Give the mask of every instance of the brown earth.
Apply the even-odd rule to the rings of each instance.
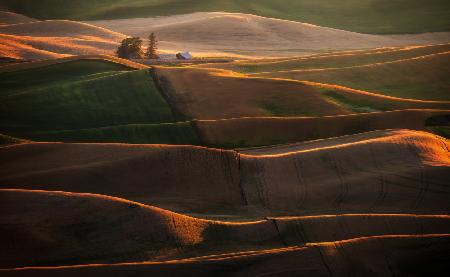
[[[14,276],[139,276],[177,276],[181,275],[192,276],[301,276],[385,276],[393,274],[397,276],[439,276],[449,271],[449,253],[450,235],[401,235],[399,236],[380,236],[360,238],[349,240],[311,244],[301,246],[253,252],[246,252],[158,263],[153,262],[107,265],[91,265],[67,267],[52,267],[13,269],[0,271],[4,277]]]
[[[215,69],[177,68],[159,67],[154,71],[172,107],[187,119],[226,119],[244,117],[284,116],[318,116],[352,114],[358,109],[366,111],[408,109],[450,109],[450,101],[426,101],[391,97],[335,85],[331,85],[300,81],[268,78],[251,78],[229,71]],[[336,95],[344,99],[343,104],[335,100]],[[334,99],[328,95],[333,94]]]
[[[19,188],[53,190],[76,192],[88,192],[121,197],[144,203],[150,203],[154,204],[158,201],[173,203],[182,212],[185,207],[197,207],[204,211],[208,210],[212,211],[222,207],[232,207],[244,205],[239,186],[239,173],[236,153],[232,151],[215,150],[200,147],[184,146],[152,145],[43,143],[25,144],[23,148],[18,145],[0,148],[1,167],[0,172],[1,188]]]
[[[270,145],[336,137],[360,133],[369,131],[400,128],[415,130],[426,130],[426,119],[435,115],[446,114],[450,114],[450,110],[397,110],[399,111],[377,112],[356,114],[335,116],[313,117],[256,117],[216,120],[202,120],[194,121],[196,127],[204,143],[211,145],[223,146],[232,145],[243,147]],[[281,149],[279,145],[274,149]]]
[[[189,217],[127,200],[100,195],[28,190],[0,190],[1,205],[2,235],[0,239],[3,250],[0,256],[0,268],[40,266],[57,266],[73,264],[111,263],[133,261],[167,260],[216,254],[227,255],[238,252],[259,250],[321,242],[327,242],[373,236],[433,234],[450,234],[450,215],[375,214],[333,215],[278,218],[273,218],[257,221],[237,223],[205,220]]]
[[[322,98],[309,86],[295,82],[280,81],[267,79],[252,79],[239,76],[232,76],[233,72],[209,69],[179,68],[161,68],[156,68],[156,74],[163,84],[169,84],[166,89],[170,103],[183,115],[187,118],[204,119],[219,119],[241,117],[266,116],[271,114],[273,109],[282,113],[287,116],[298,115],[327,114],[331,115],[346,114],[346,110]]]
[[[389,213],[447,213],[449,209],[448,194],[450,156],[447,140],[425,132],[402,130],[389,130],[368,133],[353,137],[350,142],[338,138],[328,140],[325,145],[323,141],[310,142],[306,145],[288,147],[282,146],[282,153],[276,152],[251,154],[189,146],[98,144],[32,143],[0,147],[0,178],[1,188],[57,190],[76,192],[88,192],[120,197],[185,213],[199,213],[203,216],[222,217],[262,217],[270,215],[290,215],[361,212]]]

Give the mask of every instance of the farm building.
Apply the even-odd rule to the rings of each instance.
[[[193,58],[191,54],[188,52],[181,52],[176,54],[177,59],[182,60],[189,60]]]

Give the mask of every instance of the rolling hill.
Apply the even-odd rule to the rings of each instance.
[[[446,0],[314,0],[184,0],[41,0],[0,0],[0,276],[9,276],[351,276],[441,276],[450,270],[450,136],[449,60],[450,46],[450,8]],[[114,57],[119,42],[127,36],[147,37],[155,31],[161,54],[191,51],[196,59],[177,62],[165,60],[140,60],[147,65]]]
[[[279,78],[293,79],[340,85],[363,90],[374,92],[385,95],[397,97],[427,100],[440,100],[449,101],[450,99],[448,92],[450,88],[450,82],[447,76],[450,74],[450,51],[439,53],[416,57],[408,59],[386,62],[340,68],[293,70],[255,74],[250,76],[255,76]]]
[[[434,54],[446,52],[450,51],[450,44],[438,44],[436,45],[408,46],[406,47],[387,47],[364,50],[334,51],[334,52],[299,57],[272,59],[243,60],[219,64],[207,64],[197,65],[196,67],[206,68],[211,67],[220,69],[224,69],[246,74],[257,73],[267,73],[280,71],[299,70],[336,69],[338,68],[351,67],[409,59]]]
[[[155,86],[150,73],[144,66],[106,56],[84,56],[80,57],[30,63],[4,67],[0,72],[0,82],[4,89],[0,95],[2,102],[0,109],[2,115],[1,130],[7,134],[40,140],[54,139],[81,140],[85,138],[95,141],[99,140],[156,143],[196,143],[196,135],[189,123],[171,124],[174,120],[171,109]]]
[[[189,146],[102,144],[40,143],[19,144],[0,148],[0,188],[36,189],[77,192],[88,192],[115,196],[184,213],[199,213],[206,217],[215,215],[229,217],[262,217],[272,215],[358,213],[364,212],[385,213],[412,213],[439,214],[448,212],[448,171],[449,167],[448,140],[425,132],[402,130],[387,130],[297,145],[281,146],[280,152],[274,153],[277,147],[241,153],[230,151]]]
[[[33,62],[1,67],[0,72],[0,82],[4,89],[0,95],[2,102],[0,111],[3,115],[0,129],[7,134],[40,141],[109,142],[150,143],[200,144],[198,137],[190,122],[176,122],[171,110],[155,86],[151,75],[146,66],[110,56],[89,55]]]
[[[0,11],[0,26],[2,25],[17,24],[24,23],[28,23],[36,21],[35,19],[22,15],[10,12],[2,11]]]
[[[280,248],[263,251],[242,252],[198,258],[157,263],[153,262],[113,264],[59,267],[25,268],[2,270],[4,276],[34,276],[38,275],[53,276],[109,276],[113,274],[117,276],[144,275],[168,276],[186,274],[200,276],[219,275],[224,272],[229,276],[238,276],[261,275],[278,276],[288,274],[299,276],[340,276],[359,275],[364,276],[372,274],[384,276],[394,272],[400,275],[418,276],[429,275],[438,275],[449,270],[448,265],[448,245],[450,240],[448,235],[411,235],[409,236],[379,236],[332,242],[309,244],[305,246]]]
[[[272,57],[297,56],[301,55],[346,49],[364,49],[380,47],[429,44],[450,43],[449,33],[406,34],[398,35],[371,35],[330,28],[304,23],[276,19],[241,13],[209,12],[201,12],[189,14],[148,18],[137,18],[114,20],[86,21],[87,23],[132,36],[147,38],[151,32],[155,32],[162,50],[175,52],[183,50],[192,52],[197,56],[207,56]]]
[[[226,255],[216,255],[194,259],[178,260],[157,263],[153,262],[113,264],[95,264],[80,266],[44,267],[38,268],[34,267],[2,270],[2,274],[6,276],[34,276],[38,275],[53,276],[109,276],[113,274],[117,276],[144,275],[166,276],[186,274],[200,276],[219,275],[224,272],[230,276],[244,276],[265,274],[271,276],[278,276],[288,274],[299,276],[339,276],[376,274],[382,276],[395,272],[396,274],[413,276],[436,275],[449,270],[447,252],[449,241],[449,235],[411,235],[409,236],[379,236],[332,242],[311,244],[305,246],[281,248],[262,251],[239,252]],[[353,253],[349,258],[348,253]]]
[[[19,14],[3,12],[0,17],[6,23],[0,24],[1,44],[0,53],[3,57],[28,60],[63,57],[70,55],[93,54],[113,54],[119,42],[126,36],[139,36],[146,39],[151,32],[156,32],[158,38],[161,53],[172,53],[184,50],[193,52],[196,56],[247,57],[290,57],[314,53],[320,53],[345,49],[367,49],[367,48],[450,43],[448,32],[434,33],[386,35],[364,34],[303,23],[258,16],[250,14],[218,12],[200,12],[188,14],[148,18],[137,18],[113,20],[102,20],[81,22],[66,20],[47,20],[43,21],[33,20]]]
[[[313,243],[338,241],[376,236],[399,236],[436,234],[448,234],[450,230],[450,217],[445,215],[381,214],[336,215],[277,218],[246,222],[229,222],[205,220],[186,216],[158,208],[122,199],[102,195],[28,190],[0,190],[2,212],[0,216],[3,223],[13,227],[4,230],[1,242],[7,255],[0,254],[0,268],[67,265],[78,263],[113,263],[131,261],[160,261],[196,257],[248,251],[261,251],[289,246],[307,245]],[[40,235],[41,230],[46,230],[46,239]],[[25,254],[40,253],[34,257]]]
[[[168,100],[174,110],[189,119],[226,119],[242,117],[287,116],[316,116],[349,114],[357,112],[367,112],[417,108],[426,109],[449,109],[450,101],[425,101],[388,97],[372,93],[339,86],[308,82],[303,82],[294,80],[257,77],[254,78],[228,71],[212,69],[158,67],[155,71]]]
[[[22,15],[2,12],[0,15],[0,20],[7,23],[0,24],[0,55],[5,58],[11,58],[21,60],[30,60],[56,58],[66,57],[71,55],[100,54],[113,54],[117,48],[118,44],[125,36],[125,35],[102,28],[84,23],[65,20],[50,20],[46,21],[28,20]]]
[[[398,110],[400,111],[379,112],[355,114],[335,116],[313,117],[257,117],[213,120],[197,120],[193,122],[201,140],[204,145],[229,148],[237,148],[261,146],[276,145],[276,149],[281,147],[277,144],[282,144],[321,139],[331,138],[378,130],[401,128],[413,130],[427,130],[434,129],[438,134],[444,126],[448,126],[449,121],[444,117],[450,115],[450,110]],[[435,118],[440,120],[432,120]]]
[[[4,89],[0,95],[1,132],[6,135],[39,141],[145,143],[184,144],[224,147],[246,147],[295,142],[390,128],[408,128],[416,130],[425,130],[427,117],[449,114],[450,104],[444,101],[425,101],[388,97],[338,86],[267,78],[251,78],[228,71],[207,69],[158,67],[150,70],[146,66],[113,57],[92,55],[71,57],[5,66],[0,69],[0,82]],[[449,124],[444,121],[430,129],[444,135],[442,127]],[[420,109],[415,111],[399,111],[406,109]],[[394,114],[383,112],[397,110]],[[414,117],[416,121],[405,120]],[[362,113],[359,117],[354,113]]]
[[[68,1],[48,0],[38,2],[27,0],[3,0],[0,6],[35,18],[46,19],[97,19],[130,18],[182,14],[203,11],[220,11],[246,13],[275,18],[306,22],[318,25],[364,33],[402,33],[444,31],[449,31],[449,18],[448,4],[446,0],[434,0],[430,1],[418,0],[385,1],[373,0],[353,0],[344,2],[337,0],[320,0],[312,2],[307,0],[286,0],[281,3],[275,0],[252,1],[244,0],[213,0],[187,1],[173,0],[169,1],[155,0],[134,0],[128,1],[110,0]]]

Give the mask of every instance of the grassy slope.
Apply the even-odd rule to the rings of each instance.
[[[135,124],[112,126],[97,128],[60,131],[38,132],[29,134],[29,137],[37,141],[45,141],[54,140],[68,142],[124,142],[136,144],[154,143],[157,144],[179,144],[200,145],[199,138],[189,122],[181,122],[179,123],[140,124]]]
[[[101,61],[90,61],[82,60],[19,71],[0,73],[0,85],[4,88],[0,95],[0,129],[6,134],[39,140],[78,141],[102,141],[115,142],[197,144],[197,136],[189,124],[170,124],[174,119],[169,106],[154,85],[147,69],[132,71],[128,68],[118,64]]]
[[[399,60],[448,51],[450,50],[450,44],[436,45],[413,47],[405,47],[351,51],[337,52],[320,55],[315,55],[304,57],[285,59],[274,59],[254,61],[240,61],[223,64],[214,65],[213,67],[227,69],[243,73],[257,73],[290,70],[316,69],[329,68],[339,68],[377,63]],[[210,63],[198,67],[211,67]]]
[[[4,145],[20,143],[25,142],[27,142],[27,140],[22,140],[24,139],[17,138],[2,134],[0,134],[0,146]]]
[[[88,0],[76,1],[44,0],[40,1],[28,0],[1,0],[3,4],[13,10],[33,17],[42,18],[100,19],[111,18],[130,18],[135,17],[179,14],[200,11],[221,11],[251,13],[263,16],[285,19],[307,22],[319,25],[365,33],[392,33],[442,31],[450,29],[449,19],[450,15],[449,2],[445,0],[399,0],[395,1],[385,0],[318,0],[314,1],[306,0],[170,0]]]
[[[433,55],[403,61],[382,63],[362,66],[314,71],[286,71],[284,72],[263,74],[258,76],[265,76],[310,81],[329,84],[336,84],[357,89],[379,93],[385,95],[403,98],[426,100],[442,100],[446,101],[450,100],[450,96],[448,92],[450,88],[450,83],[448,77],[450,74],[450,68],[449,63],[450,55],[448,52],[445,54]]]
[[[0,83],[5,88],[0,95],[0,132],[11,136],[40,141],[93,142],[161,143],[166,144],[208,144],[201,135],[197,134],[198,127],[193,129],[191,122],[175,123],[170,108],[154,85],[147,69],[131,71],[127,68],[111,62],[89,60],[81,60],[15,71],[0,72]],[[445,108],[445,105],[437,106],[389,100],[352,93],[335,88],[308,86],[316,91],[315,96],[324,99],[353,112],[366,112],[410,108]],[[261,90],[271,84],[279,84],[273,90],[278,93],[291,87],[301,88],[306,85],[287,82],[243,78],[237,79],[240,89],[245,85]],[[274,105],[288,96],[284,95],[281,99],[275,98],[266,103],[261,102],[269,115],[286,116],[290,114],[288,107]],[[201,79],[205,82],[217,79],[222,90],[228,82],[236,79],[216,76]],[[227,148],[241,146],[240,139],[220,142]],[[306,101],[303,97],[301,104],[291,101],[297,106],[304,107]],[[312,108],[320,107],[320,103],[313,104]],[[208,88],[219,86],[210,84]],[[228,107],[231,100],[226,100]],[[196,80],[201,76],[195,76]]]
[[[0,81],[2,86],[2,90],[0,97],[10,96],[17,93],[45,88],[77,81],[85,81],[103,76],[111,75],[115,73],[126,71],[130,71],[131,69],[125,66],[119,64],[106,62],[98,60],[81,60],[64,63],[63,65],[54,65],[9,72],[0,72]]]

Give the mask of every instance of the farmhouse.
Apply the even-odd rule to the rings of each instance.
[[[188,52],[181,52],[176,54],[177,59],[182,60],[189,60],[193,58],[191,54]]]

